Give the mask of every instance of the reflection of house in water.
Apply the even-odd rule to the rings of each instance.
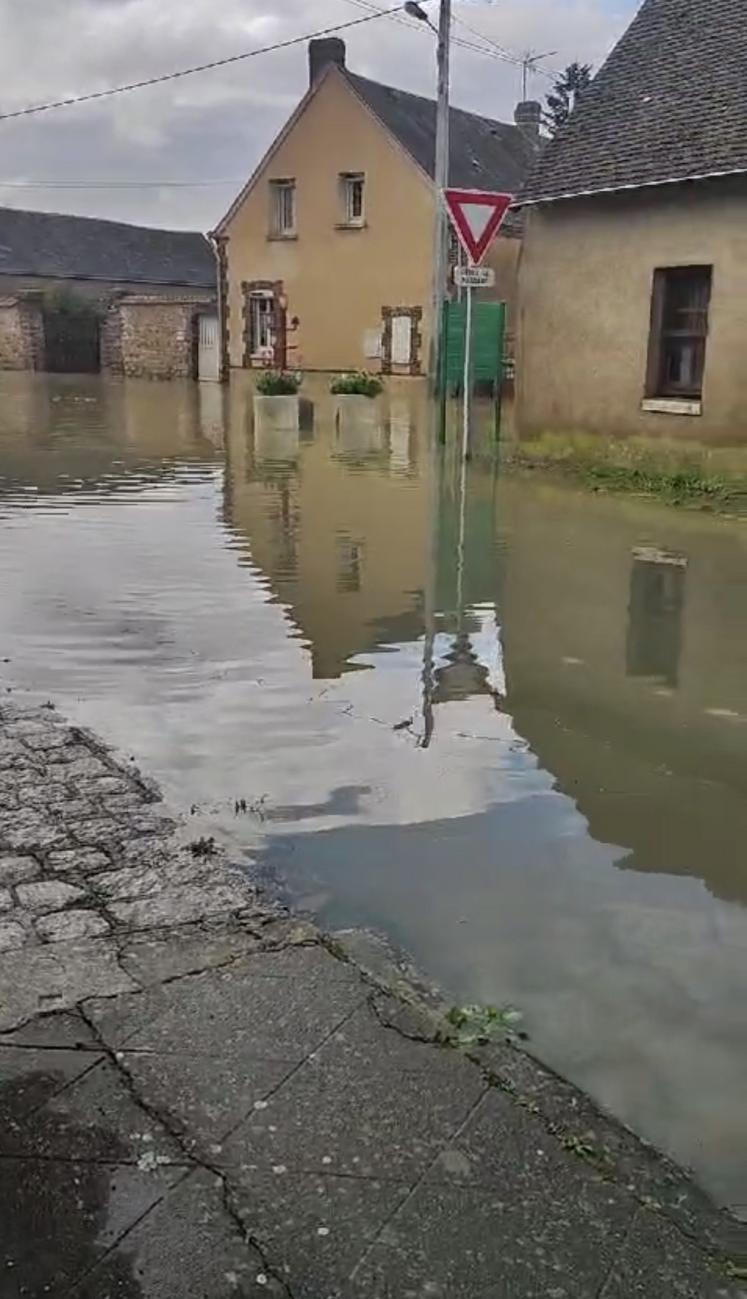
[[[246,408],[235,410],[230,426],[225,508],[228,525],[243,541],[253,563],[262,570],[275,596],[286,604],[310,648],[314,678],[330,679],[360,667],[359,657],[377,647],[411,644],[423,638],[427,586],[430,581],[438,609],[454,609],[454,576],[450,548],[455,529],[453,500],[441,500],[444,519],[436,574],[431,572],[433,498],[432,459],[422,453],[422,431],[426,426],[419,395],[408,403],[396,396],[375,424],[365,423],[357,430],[335,419],[333,400],[326,395],[316,402],[314,438],[300,441],[295,455],[285,461],[268,459],[265,436],[258,447],[245,394],[231,398]],[[491,484],[475,479],[476,500],[471,503],[465,600],[472,604],[491,595],[496,576],[490,562]],[[451,675],[466,668],[453,663]],[[469,630],[480,632],[480,618]]]
[[[747,631],[743,606],[732,597],[747,572],[747,538],[737,526],[717,530],[696,516],[665,515],[657,523],[679,554],[698,550],[698,566],[662,562],[662,552],[637,550],[640,528],[651,529],[651,508],[582,496],[555,487],[529,494],[506,482],[501,492],[502,518],[510,545],[502,597],[509,712],[544,768],[555,776],[559,789],[575,800],[596,840],[629,848],[625,867],[648,872],[699,877],[718,896],[747,902],[744,845],[747,841]],[[635,552],[631,597],[630,552]],[[663,679],[677,684],[676,690],[661,687]]]
[[[227,522],[263,573],[276,597],[285,604],[310,647],[314,678],[334,678],[351,669],[351,660],[378,645],[415,640],[423,633],[422,606],[428,539],[428,489],[419,457],[416,398],[403,409],[402,401],[396,404],[396,438],[390,457],[388,414],[382,427],[364,429],[363,441],[335,423],[333,401],[326,393],[316,401],[314,437],[302,437],[293,456],[285,460],[270,458],[266,435],[258,445],[252,426],[250,397],[234,385],[231,399],[236,403],[230,427],[225,504]],[[410,455],[407,467],[402,461],[405,447]]]
[[[682,628],[687,558],[651,547],[634,548],[631,576],[627,653],[627,671],[629,675],[654,678],[669,686],[676,687],[682,644]]]

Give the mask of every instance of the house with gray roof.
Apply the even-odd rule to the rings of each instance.
[[[319,370],[366,368],[394,374],[419,375],[426,369],[430,328],[436,117],[436,102],[361,76],[347,68],[345,42],[335,38],[310,42],[308,91],[214,232],[219,254],[224,356],[228,366],[252,368],[270,363]],[[523,184],[539,146],[540,104],[526,103],[518,106],[515,123],[507,124],[455,108],[451,109],[450,182],[456,187],[516,193]],[[512,302],[520,242],[520,220],[508,219],[488,259],[497,275],[493,298]]]
[[[174,347],[185,321],[216,300],[216,266],[214,252],[207,238],[199,233],[153,229],[108,220],[0,207],[0,369],[97,370],[102,367],[128,373],[127,357],[122,358],[122,339],[126,337],[134,352],[141,350],[146,333],[150,335],[152,357],[138,363],[143,373],[172,373]],[[139,326],[122,330],[123,312],[129,322],[137,315]],[[180,364],[180,372],[193,363],[184,356]]]
[[[681,444],[747,442],[747,118],[747,0],[646,0],[558,134],[540,152],[521,194],[525,231],[519,286],[522,308],[518,347],[517,398],[520,431],[525,435],[590,433],[673,440]]]

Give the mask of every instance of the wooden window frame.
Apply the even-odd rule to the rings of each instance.
[[[270,210],[269,217],[269,239],[293,239],[297,237],[297,190],[295,178],[274,178],[269,181]],[[283,205],[287,194],[291,196],[291,212],[292,220],[290,224],[285,224],[285,214]]]
[[[339,187],[342,218],[337,228],[346,229],[361,229],[366,225],[365,208],[365,200],[366,178],[364,172],[344,172],[339,174]],[[354,212],[355,203],[353,197],[357,186],[360,186],[360,210],[357,216]]]
[[[241,285],[243,301],[243,368],[267,368],[268,361],[252,350],[252,323],[251,318],[252,298],[261,295],[272,299],[274,316],[273,324],[274,340],[273,356],[269,362],[274,368],[284,370],[287,364],[287,315],[283,281],[257,280],[253,281],[243,281]]]
[[[651,299],[650,325],[645,390],[645,398],[690,402],[701,400],[704,380],[713,272],[712,266],[705,264],[688,265],[656,268],[653,275]],[[682,280],[688,277],[700,276],[705,283],[704,306],[700,308],[690,308],[690,313],[700,311],[703,317],[701,329],[675,329],[667,323],[667,295],[671,285],[678,279]],[[684,343],[697,344],[699,348],[697,382],[692,385],[680,385],[667,380],[663,370],[668,342],[680,340]]]

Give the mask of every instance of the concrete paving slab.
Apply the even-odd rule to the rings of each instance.
[[[102,1057],[91,1052],[59,1049],[53,1050],[31,1047],[7,1047],[0,1050],[0,1151],[5,1150],[9,1131],[21,1120],[95,1065]]]
[[[199,1150],[211,1161],[221,1154],[220,1144],[228,1133],[251,1112],[255,1103],[264,1100],[298,1066],[296,1061],[261,1059],[242,1050],[234,1051],[227,1042],[216,1067],[216,1059],[210,1055],[158,1054],[147,1052],[122,1052],[122,1064],[132,1079],[139,1097],[164,1118],[170,1131],[179,1132],[188,1149]]]
[[[12,1047],[25,1046],[59,1048],[69,1048],[79,1050],[93,1049],[98,1055],[101,1048],[89,1026],[77,1011],[71,1011],[39,1016],[14,1031],[0,1035],[0,1048],[7,1046]]]
[[[538,1117],[523,1109],[504,1093],[490,1088],[454,1141],[441,1153],[427,1175],[430,1182],[450,1181],[490,1189],[510,1189],[513,1196],[521,1195],[526,1184],[530,1192],[535,1184],[543,1184],[549,1203],[554,1199],[554,1186],[557,1181],[560,1199],[565,1196],[571,1182],[600,1184],[601,1175],[582,1159],[566,1150]]]
[[[172,1183],[185,1175],[182,1169],[159,1169],[145,1173],[136,1168],[99,1163],[21,1159],[0,1159],[0,1270],[2,1299],[60,1299],[68,1294],[68,1287],[90,1271],[114,1243],[161,1199]],[[136,1291],[137,1299],[142,1299],[142,1291]]]
[[[699,1250],[671,1224],[662,1221],[656,1214],[644,1209],[639,1211],[598,1299],[744,1299],[747,1294],[747,1282],[740,1283],[729,1279],[724,1268],[712,1266]]]
[[[348,1295],[348,1280],[362,1254],[373,1241],[395,1208],[402,1203],[409,1192],[408,1184],[357,1178],[263,1170],[245,1170],[236,1181],[229,1175],[232,1201],[252,1237],[260,1242],[265,1256],[271,1260],[281,1260],[288,1269],[287,1280],[294,1299],[325,1299],[329,1296]]]
[[[407,1181],[420,1175],[465,1121],[486,1089],[480,1074],[469,1061],[454,1051],[429,1049],[398,1036],[379,1026],[381,1051],[374,1068],[369,1055],[350,1068],[350,1043],[339,1031],[273,1094],[266,1107],[251,1114],[224,1143],[220,1161],[227,1164],[255,1164],[261,1168],[283,1165],[295,1170],[336,1172]],[[352,1031],[365,1035],[364,1028]],[[430,1052],[426,1063],[423,1050]]]
[[[107,1060],[103,1060],[67,1087],[52,1094],[41,1109],[8,1125],[0,1134],[0,1148],[4,1153],[52,1159],[93,1160],[140,1163],[145,1167],[167,1163],[184,1164],[185,1156],[160,1123],[143,1110],[133,1098],[120,1072]],[[111,1133],[116,1133],[116,1152],[112,1148]],[[23,1081],[18,1079],[15,1086],[22,1087]]]
[[[353,970],[327,958],[328,971],[308,961],[305,949],[243,958],[226,968],[189,976],[158,989],[149,989],[134,997],[87,1004],[87,1009],[110,1047],[196,1053],[218,1057],[227,1042],[245,1049],[249,1057],[302,1060],[361,1002],[366,990]],[[272,958],[271,970],[279,977],[269,977],[265,962]]]
[[[260,941],[242,927],[226,924],[212,931],[199,927],[189,930],[170,930],[130,941],[121,951],[121,964],[141,986],[158,985],[164,982],[225,964],[241,956],[257,950]]]
[[[600,1203],[599,1218],[575,1218],[575,1205],[570,1198],[562,1219],[547,1210],[541,1184],[536,1185],[533,1197],[516,1204],[499,1191],[422,1185],[392,1218],[376,1244],[362,1260],[344,1293],[346,1299],[403,1299],[407,1296],[457,1299],[599,1299],[599,1291],[621,1245],[631,1219],[632,1207],[628,1201],[612,1212]],[[590,1237],[586,1227],[594,1227]]]
[[[0,1032],[6,1032],[18,1026],[31,1016],[56,1009],[68,1009],[87,997],[108,996],[134,989],[137,984],[119,967],[117,949],[104,938],[60,943],[48,947],[28,948],[0,955]]]
[[[151,1213],[146,1216],[72,1294],[71,1299],[279,1299],[289,1292],[268,1272],[258,1251],[246,1242],[239,1227],[226,1213],[220,1183],[210,1173],[198,1172],[185,1179]]]

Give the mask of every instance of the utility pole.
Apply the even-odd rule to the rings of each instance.
[[[435,161],[434,175],[435,197],[434,241],[433,245],[432,320],[430,355],[430,386],[432,394],[436,392],[442,350],[443,304],[445,293],[447,269],[447,220],[442,196],[449,183],[449,147],[450,47],[452,0],[440,0],[439,24],[437,29],[418,0],[406,0],[403,7],[408,16],[426,24],[437,34],[437,87]]]
[[[432,312],[432,334],[430,364],[431,390],[436,391],[442,352],[443,304],[445,295],[448,260],[447,232],[448,224],[442,193],[449,185],[449,120],[451,0],[440,0],[437,61],[438,72],[435,160],[435,213],[433,259]]]

